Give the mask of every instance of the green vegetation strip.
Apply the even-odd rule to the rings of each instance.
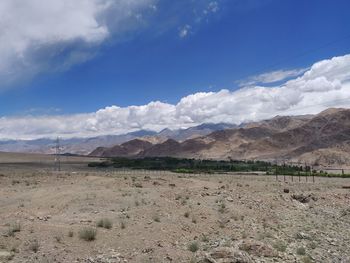
[[[93,162],[88,164],[89,167],[104,168],[132,169],[137,170],[147,170],[170,171],[178,173],[212,173],[235,172],[264,172],[268,175],[282,175],[305,176],[312,176],[337,177],[350,178],[350,174],[331,174],[324,171],[320,171],[312,170],[310,166],[302,167],[304,166],[288,165],[277,165],[262,161],[244,161],[232,160],[228,161],[220,160],[204,160],[180,158],[164,157],[149,157],[145,158],[139,158],[135,159],[127,158],[112,158],[99,162]]]

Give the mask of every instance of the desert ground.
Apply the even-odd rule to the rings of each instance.
[[[288,178],[271,176],[260,174],[206,174],[196,175],[154,171],[102,170],[87,167],[88,158],[66,157],[62,161],[62,171],[54,171],[53,156],[9,154],[0,154],[0,262],[199,262],[350,262],[350,179],[334,178],[315,178],[315,182]]]

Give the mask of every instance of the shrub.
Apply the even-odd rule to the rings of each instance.
[[[97,226],[100,227],[107,229],[111,229],[112,228],[112,224],[111,220],[107,218],[102,218],[104,219],[99,219],[97,222]]]
[[[36,240],[32,240],[34,241],[31,241],[29,245],[29,249],[35,253],[39,252],[38,251],[40,246],[38,241]]]
[[[285,242],[280,241],[276,242],[273,246],[277,251],[281,252],[285,252],[287,247],[288,246],[284,243]]]
[[[20,232],[21,231],[21,227],[20,223],[16,222],[17,223],[14,223],[10,225],[8,230],[7,232],[8,236],[15,236],[13,235],[17,232]]]
[[[74,235],[74,233],[71,229],[68,233],[69,238],[70,237],[73,237]]]
[[[197,242],[193,242],[188,245],[188,250],[194,253],[198,251],[199,250],[199,246]]]
[[[84,240],[87,241],[92,241],[96,239],[96,236],[97,232],[95,228],[90,227],[86,227],[82,229],[79,233],[79,237]]]
[[[184,217],[188,218],[190,214],[189,212],[185,212],[184,215]]]
[[[305,255],[306,253],[306,251],[304,247],[300,247],[296,249],[298,250],[295,252],[299,255]]]

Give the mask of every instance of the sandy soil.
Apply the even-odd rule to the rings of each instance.
[[[50,166],[0,164],[0,262],[221,262],[350,262],[350,189],[343,188],[350,185],[350,179],[316,178],[316,182],[299,182],[297,178],[278,181],[272,176],[239,174],[221,175],[184,175],[165,172],[101,171],[88,168],[84,162],[78,165],[65,164],[62,172],[54,172]],[[85,228],[97,229],[95,240],[86,242],[80,235]],[[109,229],[97,226],[97,222],[104,218],[113,225]]]

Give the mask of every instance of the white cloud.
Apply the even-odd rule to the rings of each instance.
[[[0,5],[0,23],[1,27],[0,34],[0,89],[4,89],[18,79],[29,78],[39,73],[47,71],[64,70],[74,64],[79,63],[91,58],[95,54],[90,50],[106,40],[112,34],[117,34],[124,31],[133,26],[134,18],[137,22],[137,15],[140,10],[155,8],[152,4],[155,0],[68,0],[1,0]]]
[[[305,69],[301,69],[283,70],[278,70],[270,72],[265,73],[247,78],[246,80],[239,81],[238,83],[242,86],[249,86],[259,84],[266,84],[273,83],[285,80],[289,78],[291,78],[299,76],[308,70],[306,67]]]
[[[189,25],[184,25],[183,27],[179,29],[179,36],[180,38],[184,38],[187,37],[190,32],[191,28],[191,26]]]
[[[267,87],[259,86],[243,88],[235,91],[223,90],[216,92],[201,92],[184,97],[175,105],[156,101],[145,105],[124,107],[112,106],[101,109],[96,112],[73,115],[6,117],[0,118],[0,138],[27,138],[54,137],[58,135],[64,137],[85,136],[93,136],[105,134],[118,134],[141,129],[147,129],[160,130],[167,127],[173,129],[192,126],[207,122],[220,122],[239,123],[249,121],[253,121],[270,118],[276,115],[293,115],[317,113],[329,107],[350,107],[350,55],[345,55],[316,63],[306,72],[301,76],[288,81],[282,85],[274,87]]]

